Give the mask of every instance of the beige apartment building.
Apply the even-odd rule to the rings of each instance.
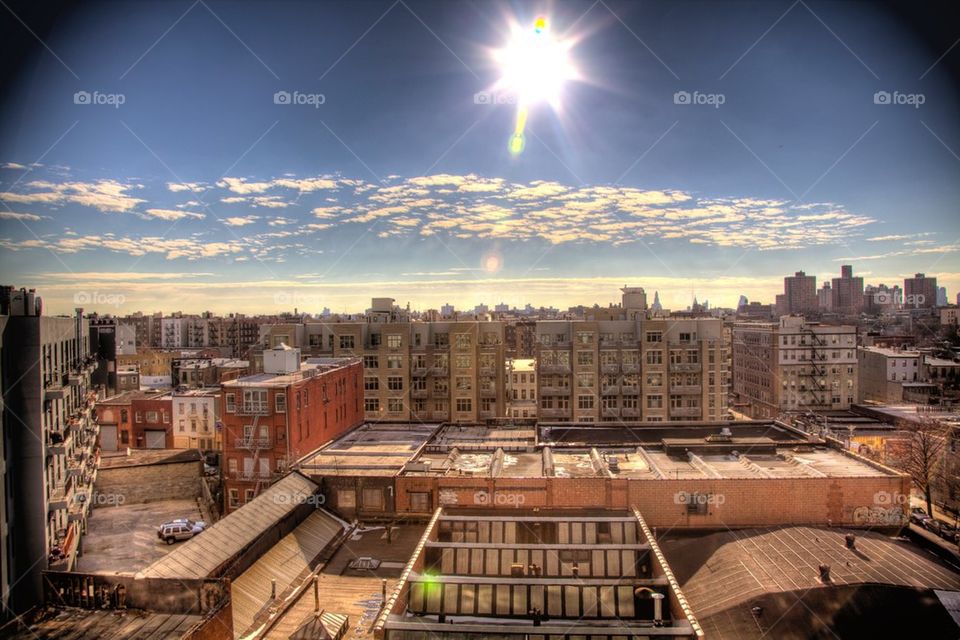
[[[535,359],[520,358],[507,360],[506,390],[507,416],[514,418],[526,418],[535,419],[538,415],[537,386],[536,363]]]
[[[849,325],[825,325],[806,321],[802,316],[783,316],[776,322],[735,324],[733,331],[733,390],[737,410],[753,418],[771,418],[787,412],[848,409],[858,399],[857,327]]]
[[[458,319],[435,321],[411,320],[386,297],[373,300],[373,307],[363,319],[263,326],[261,343],[266,349],[282,343],[300,348],[305,355],[328,356],[362,355],[364,370],[364,415],[366,420],[474,423],[506,415],[504,333],[502,322]]]
[[[631,320],[576,320],[542,321],[537,323],[537,360],[539,416],[543,422],[647,422],[721,420],[727,417],[728,361],[729,352],[722,321],[714,318],[667,318],[644,319],[642,314],[633,314]],[[630,308],[625,307],[625,317],[631,317]]]

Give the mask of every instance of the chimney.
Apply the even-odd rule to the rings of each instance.
[[[663,625],[663,621],[662,602],[665,596],[659,592],[655,592],[650,596],[654,601],[654,626],[659,627]]]

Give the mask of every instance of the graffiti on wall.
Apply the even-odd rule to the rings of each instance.
[[[853,514],[853,520],[856,525],[885,526],[900,526],[906,524],[907,520],[907,515],[903,507],[898,505],[892,506],[873,506],[869,507],[865,506],[855,508]]]

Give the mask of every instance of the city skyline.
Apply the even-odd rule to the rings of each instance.
[[[554,8],[492,4],[460,11],[441,4],[370,3],[349,7],[290,5],[240,12],[230,3],[143,5],[120,18],[97,4],[47,34],[5,96],[0,141],[0,262],[9,280],[44,291],[51,311],[70,312],[78,293],[122,297],[130,310],[168,310],[171,285],[183,311],[267,313],[299,307],[274,302],[277,293],[339,310],[360,310],[370,297],[388,295],[426,309],[448,302],[462,308],[480,303],[563,307],[608,302],[606,291],[626,283],[659,292],[664,306],[684,309],[695,297],[733,308],[739,296],[772,303],[784,276],[800,268],[824,281],[851,262],[868,283],[896,284],[917,271],[933,276],[953,294],[960,288],[960,231],[956,219],[960,138],[957,97],[947,54],[920,44],[880,9],[799,3],[699,9],[578,2]],[[530,25],[543,12],[554,32],[568,41],[576,76],[564,86],[556,107],[532,106],[522,154],[507,149],[518,96],[501,90],[494,52],[507,43],[511,25]]]

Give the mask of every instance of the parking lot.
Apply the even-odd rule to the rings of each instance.
[[[189,499],[179,500],[168,500],[137,504],[96,508],[92,510],[88,523],[88,533],[82,538],[83,554],[78,560],[77,571],[133,574],[163,556],[175,547],[169,546],[157,537],[156,530],[160,524],[177,518],[202,519],[196,501]]]

